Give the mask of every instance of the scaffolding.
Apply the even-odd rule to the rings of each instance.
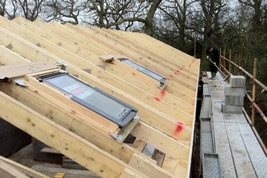
[[[236,67],[238,70],[237,74],[240,75],[240,72],[243,72],[245,74],[246,78],[249,77],[252,81],[252,96],[250,96],[246,90],[245,94],[246,96],[249,101],[252,105],[251,112],[251,117],[249,117],[247,113],[243,107],[243,111],[247,117],[250,123],[253,130],[265,152],[265,154],[267,154],[267,150],[265,145],[260,138],[257,131],[254,126],[255,126],[255,110],[257,111],[265,122],[266,123],[267,122],[267,118],[266,116],[260,107],[256,102],[256,87],[257,85],[261,87],[262,89],[261,91],[262,93],[267,91],[267,87],[261,82],[256,78],[257,68],[257,61],[256,57],[254,60],[253,69],[253,74],[251,74],[247,71],[239,64],[239,65],[232,61],[232,53],[230,48],[229,53],[229,58],[225,58],[225,49],[222,50],[220,47],[219,63],[219,67],[209,59],[216,67],[220,73],[221,73],[225,80],[227,80],[231,74],[232,75],[233,75],[232,68],[232,66]],[[226,66],[228,63],[228,71]]]

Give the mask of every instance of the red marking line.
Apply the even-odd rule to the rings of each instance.
[[[184,126],[184,124],[180,122],[177,122],[177,126],[174,133],[175,135],[179,133],[183,130]]]
[[[253,104],[257,110],[260,110],[259,106],[255,103],[253,103]]]
[[[161,90],[161,95],[162,97],[166,95],[166,92],[163,90]]]
[[[160,98],[156,97],[154,97],[155,100],[160,101]]]

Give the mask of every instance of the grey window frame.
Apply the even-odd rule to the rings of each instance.
[[[58,72],[60,73],[56,73],[43,76],[37,78],[40,82],[44,82],[66,93],[71,96],[70,98],[74,101],[89,109],[98,114],[113,122],[119,126],[120,127],[124,127],[135,117],[137,112],[138,112],[138,109],[128,104],[113,96],[98,88],[92,86],[80,80],[80,79],[73,76],[68,73]],[[103,112],[99,109],[93,105],[87,102],[86,102],[70,93],[55,85],[49,82],[49,79],[51,79],[65,75],[66,75],[72,78],[78,82],[80,82],[91,88],[97,92],[101,94],[126,107],[130,109],[128,113],[121,119],[114,118],[114,117],[108,114]]]
[[[118,58],[120,61],[125,63],[125,64],[129,65],[139,71],[156,80],[160,82],[160,84],[165,84],[166,82],[166,77],[163,76],[151,70],[150,69],[139,64],[134,61],[131,60],[127,58]],[[154,74],[155,75],[156,75],[162,78],[161,80],[160,80],[156,78],[151,75],[150,74],[138,69],[139,68],[135,68],[135,67],[130,65],[130,64],[124,62],[125,61],[129,61],[133,63],[139,67],[144,69]]]

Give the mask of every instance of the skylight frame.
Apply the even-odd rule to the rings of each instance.
[[[113,122],[122,128],[124,127],[135,117],[138,110],[134,107],[128,104],[98,88],[92,86],[69,74],[62,72],[58,72],[60,73],[56,73],[43,76],[36,78],[41,82],[43,82],[48,84],[58,89],[68,95],[69,95],[72,100],[93,111],[107,119]],[[70,77],[71,80],[74,80],[80,84],[81,84],[87,87],[91,90],[93,90],[97,93],[102,94],[101,99],[103,99],[102,96],[106,97],[117,103],[119,104],[117,105],[121,105],[130,110],[121,118],[116,118],[106,112],[104,112],[100,109],[99,108],[94,106],[92,103],[88,103],[88,102],[84,100],[79,98],[73,94],[65,90],[59,86],[54,84],[49,80],[54,79],[58,78],[56,77],[61,77],[64,76]]]
[[[167,78],[161,75],[156,72],[153,71],[148,68],[141,65],[127,58],[119,58],[117,59],[124,63],[132,67],[148,76],[160,82],[161,85],[164,85],[165,84],[167,79],[165,79]],[[154,75],[152,75],[148,73],[152,73]],[[144,69],[145,70],[140,70],[140,69]],[[153,77],[156,76],[158,77]],[[127,61],[129,62],[126,62]],[[133,64],[135,65],[132,65]],[[146,71],[148,72],[145,72]],[[160,78],[162,79],[159,79]]]

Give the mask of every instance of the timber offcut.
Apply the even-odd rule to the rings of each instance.
[[[200,61],[145,34],[106,29],[87,26],[67,24],[62,25],[56,22],[47,23],[41,20],[31,22],[19,16],[11,21],[0,16],[0,117],[6,121],[86,168],[101,177],[149,177],[156,178],[189,177],[192,154],[198,85],[200,69]],[[160,159],[155,159],[154,152],[160,153]]]

